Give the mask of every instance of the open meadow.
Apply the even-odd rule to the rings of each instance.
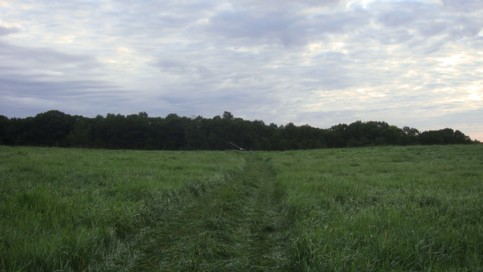
[[[138,151],[17,147],[0,146],[0,271],[317,271],[483,271],[483,145],[450,145],[440,146],[375,147],[278,152]]]

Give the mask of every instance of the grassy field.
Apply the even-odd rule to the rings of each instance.
[[[118,151],[16,147],[0,147],[0,271],[306,271],[483,271],[483,145],[462,146],[435,146],[385,147],[279,152],[192,152]]]
[[[287,192],[286,204],[296,223],[294,243],[292,247],[296,253],[291,261],[297,270],[318,271],[481,271],[483,258],[483,147],[475,146],[391,147],[292,152],[269,154],[278,174],[277,179]]]
[[[131,244],[149,227],[153,212],[163,213],[163,210],[178,209],[183,199],[202,194],[207,187],[224,181],[230,173],[242,170],[244,162],[241,158],[227,153],[213,152],[161,152],[115,151],[46,148],[0,147],[0,271],[39,271],[100,269],[110,266],[114,260],[122,258],[133,258],[137,253]]]

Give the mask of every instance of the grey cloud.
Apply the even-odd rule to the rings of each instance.
[[[334,53],[327,53],[315,58],[313,66],[308,69],[299,70],[298,68],[294,68],[296,71],[294,76],[300,80],[300,78],[306,78],[301,85],[308,90],[321,89],[329,91],[348,88],[356,84],[354,76],[355,76],[349,69],[353,64],[340,54]]]
[[[0,36],[6,36],[6,35],[14,33],[19,32],[19,29],[15,28],[11,28],[3,26],[0,25]]]
[[[218,14],[210,19],[209,30],[213,32],[229,38],[240,39],[252,41],[266,42],[270,43],[273,41],[277,43],[292,44],[298,43],[303,33],[297,32],[297,19],[287,14],[253,14],[247,11],[232,11]]]
[[[0,67],[0,97],[8,98],[13,101],[19,101],[19,103],[13,102],[3,101],[1,107],[4,111],[21,107],[38,106],[36,101],[44,101],[45,103],[43,110],[48,110],[51,105],[67,110],[74,108],[88,105],[89,107],[103,103],[110,104],[120,104],[123,100],[125,105],[130,101],[126,97],[126,91],[114,85],[107,83],[88,79],[80,80],[70,80],[66,79],[54,81],[44,79],[40,77],[32,77],[31,75],[9,74],[4,73],[6,67]]]
[[[80,97],[86,95],[88,96],[92,94],[96,91],[107,90],[116,90],[116,86],[101,82],[89,80],[66,81],[54,82],[42,80],[37,80],[29,76],[16,75],[16,76],[8,75],[10,76],[0,76],[0,84],[1,88],[0,93],[4,95],[14,95],[34,97],[34,96],[43,97],[43,96],[50,97]]]
[[[0,97],[3,97],[1,105],[2,110],[10,112],[16,112],[22,109],[31,111],[33,109],[45,111],[53,107],[66,110],[102,104],[114,103],[122,101],[129,102],[125,97],[125,90],[114,84],[102,81],[102,76],[99,72],[102,65],[90,56],[67,54],[48,48],[37,48],[13,45],[5,42],[0,42]]]
[[[455,9],[443,9],[441,5],[419,2],[389,2],[385,3],[375,3],[371,5],[371,14],[382,27],[376,30],[370,27],[361,30],[366,36],[376,40],[383,44],[397,44],[409,47],[415,49],[422,54],[428,54],[436,52],[449,43],[465,38],[473,39],[477,37],[483,26],[483,19],[479,16],[469,14],[463,15]],[[359,36],[359,40],[364,37]]]
[[[166,59],[164,59],[159,61],[155,64],[158,66],[163,70],[167,71],[180,72],[186,72],[188,69],[186,65],[182,62],[181,61]]]
[[[123,1],[116,4],[117,10],[108,12],[113,27],[112,32],[117,36],[123,37],[156,39],[161,38],[169,38],[169,35],[179,35],[196,26],[197,21],[206,17],[213,12],[219,2],[213,1],[152,1],[148,2],[144,1]],[[195,36],[196,32],[191,34]]]
[[[366,13],[360,11],[356,13],[346,12],[332,12],[316,16],[311,20],[308,21],[307,25],[310,27],[314,34],[332,33],[339,34],[345,34],[350,33],[359,29],[367,25],[370,21]]]
[[[374,4],[374,8],[376,12],[380,11],[376,15],[377,20],[384,25],[390,27],[406,27],[416,21],[422,18],[433,19],[435,18],[427,18],[427,16],[431,11],[428,6],[418,3],[405,3],[407,2],[399,3],[394,3],[378,4]]]
[[[75,55],[62,53],[48,48],[37,48],[17,46],[3,42],[0,42],[0,59],[3,65],[11,65],[12,68],[19,67],[23,67],[28,70],[31,69],[45,69],[50,68],[61,71],[67,67],[71,67],[76,66],[76,67],[85,68],[85,66],[97,67],[98,65],[93,58],[89,56]]]
[[[450,35],[456,37],[456,38],[467,37],[472,37],[477,36],[480,31],[483,30],[483,17],[465,17],[459,16],[453,21],[453,25],[450,29]]]
[[[52,109],[57,109],[71,113],[89,115],[98,114],[105,110],[110,109],[115,112],[130,104],[130,100],[126,96],[120,89],[102,82],[90,81],[70,81],[54,82],[34,80],[28,77],[16,76],[5,77],[1,76],[0,81],[0,107],[3,113],[15,116],[19,116],[34,115],[40,112]],[[98,108],[95,112],[91,110],[96,107]]]
[[[447,8],[459,11],[470,12],[474,12],[483,9],[483,2],[480,0],[442,0],[442,2]]]
[[[294,6],[330,6],[345,1],[341,0],[306,0],[290,1],[268,0],[263,1],[253,0],[233,0],[229,1],[235,5],[239,4],[238,7],[243,6],[249,6],[257,8],[268,9],[279,8],[286,9],[287,7]]]
[[[365,36],[376,40],[382,44],[389,45],[397,45],[404,44],[411,41],[411,40],[415,38],[414,34],[409,31],[410,30],[404,29],[399,29],[391,31],[386,31],[374,32],[369,29],[365,32]]]
[[[213,76],[213,72],[204,65],[200,64],[193,63],[193,64],[179,60],[173,59],[162,59],[154,64],[163,71],[173,73],[179,74],[183,74],[187,76],[195,76],[207,78]]]
[[[440,20],[433,20],[433,21],[420,26],[419,31],[423,36],[428,37],[434,36],[436,35],[443,34],[445,30],[447,30],[450,25],[450,23],[446,21]]]
[[[394,32],[408,36],[408,34],[413,38],[415,38],[415,33],[421,33],[427,36],[435,35],[441,33],[449,27],[450,23],[446,17],[438,13],[438,9],[434,6],[420,3],[403,3],[388,3],[374,7],[376,17],[378,22],[384,26],[388,30],[377,31],[385,34]],[[411,30],[413,33],[409,34]]]
[[[301,10],[311,8],[333,8],[340,4],[346,2],[343,0],[304,0],[290,1],[268,0],[263,1],[253,0],[231,0],[230,2],[233,6],[235,10],[246,10],[252,13],[263,13],[267,14],[272,13],[282,13],[287,12],[296,13]]]
[[[304,45],[310,39],[315,39],[329,33],[340,34],[349,32],[369,23],[368,19],[364,13],[330,12],[313,16],[309,16],[290,12],[285,10],[281,11],[266,13],[253,13],[247,10],[237,10],[218,14],[210,19],[209,31],[237,40],[238,39],[246,43],[261,43],[290,45]]]

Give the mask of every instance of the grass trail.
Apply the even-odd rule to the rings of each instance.
[[[280,192],[275,183],[275,173],[269,160],[263,159],[256,154],[247,154],[246,159],[245,169],[222,184],[191,200],[185,207],[169,218],[164,218],[158,222],[149,237],[150,241],[144,241],[143,255],[130,271],[279,271],[284,270],[286,255],[284,242],[289,229],[280,213],[279,200],[285,195]]]

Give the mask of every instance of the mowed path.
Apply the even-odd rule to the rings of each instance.
[[[209,189],[203,194],[193,197],[175,213],[160,222],[157,222],[149,236],[149,240],[145,239],[139,258],[130,271],[280,271],[287,270],[288,260],[287,251],[288,231],[290,223],[282,216],[281,205],[285,193],[276,185],[275,178],[276,174],[269,159],[262,158],[256,154],[243,154],[246,160],[245,170],[230,178],[225,182]]]

